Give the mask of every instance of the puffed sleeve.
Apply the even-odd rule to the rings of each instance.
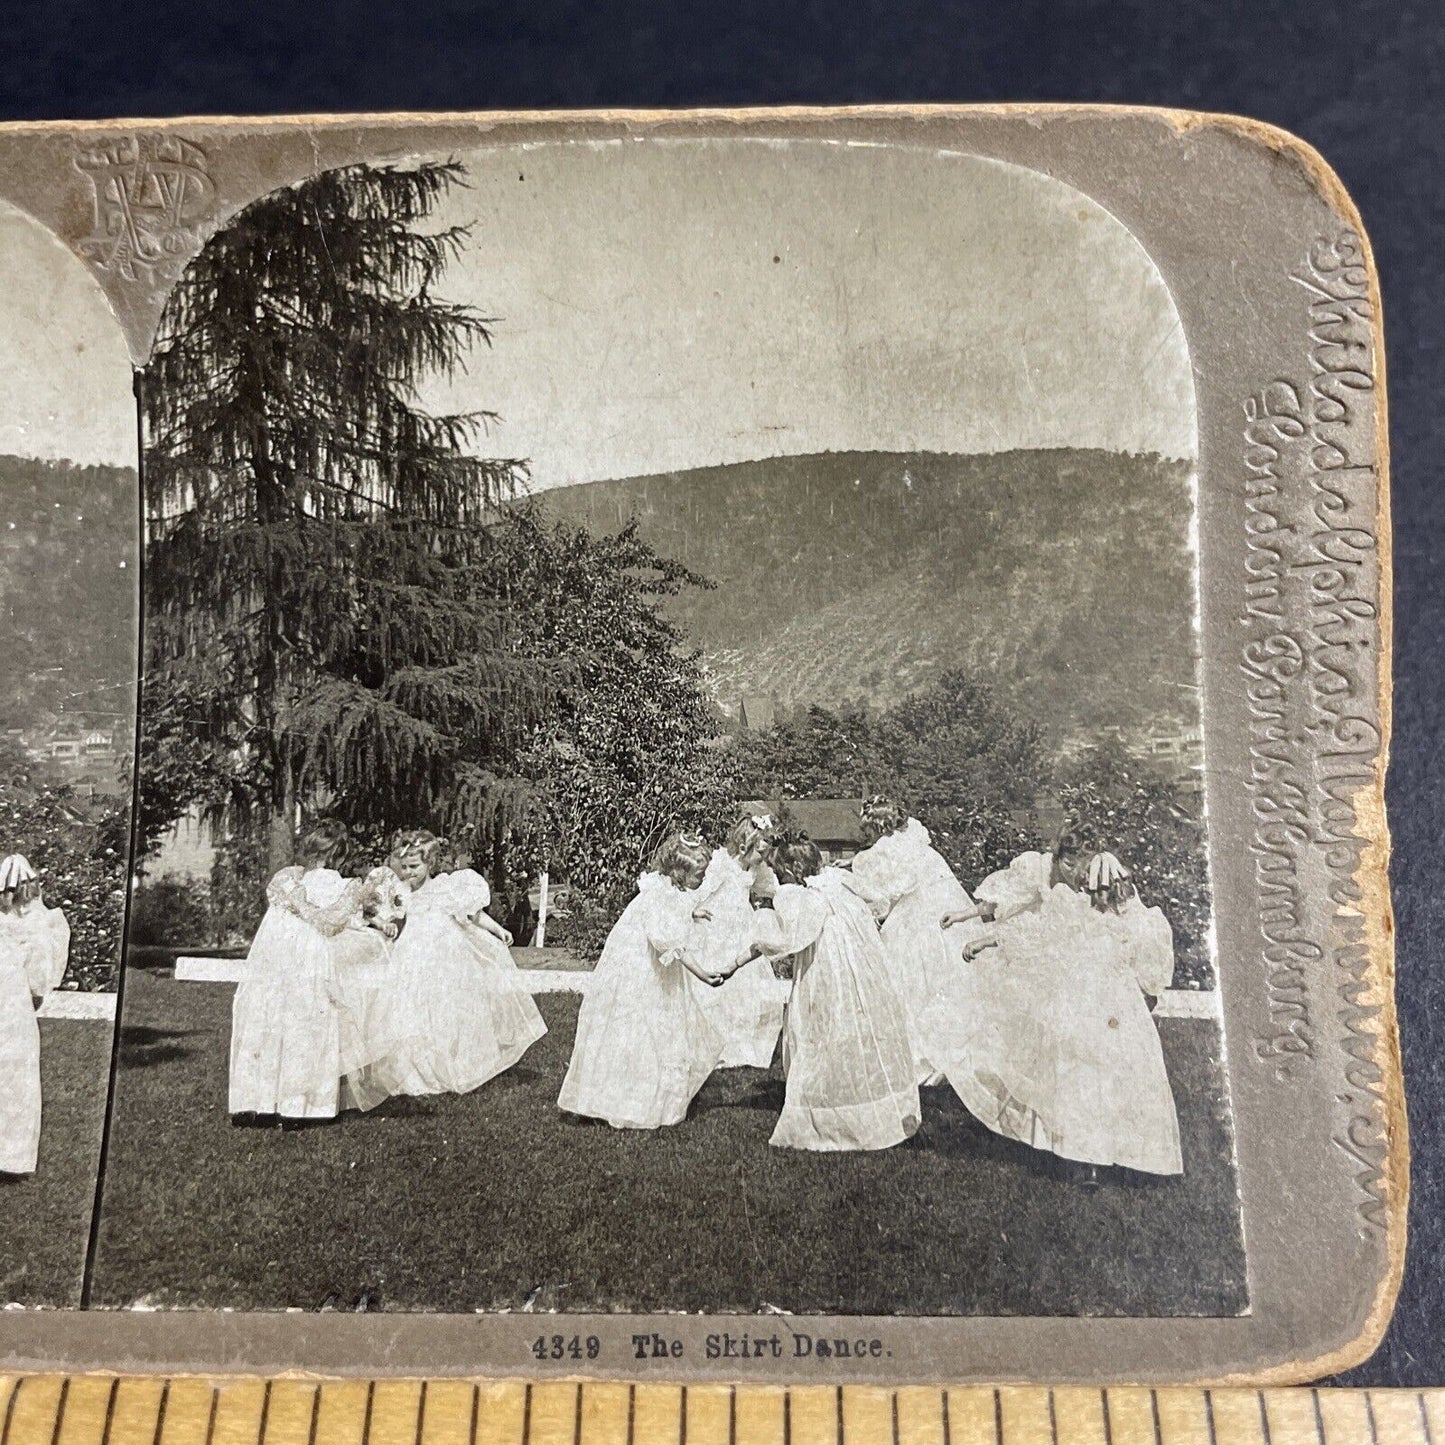
[[[304,893],[301,888],[305,870],[298,866],[291,866],[278,871],[267,884],[266,899],[268,906],[285,908],[294,912],[293,904],[298,900],[304,901]]]
[[[868,903],[877,918],[884,919],[896,903],[916,886],[914,871],[900,857],[876,845],[855,855],[850,868],[856,891]]]
[[[975,902],[993,904],[995,920],[1001,921],[1036,906],[1044,895],[1043,878],[1045,855],[1030,852],[1019,855],[1007,868],[989,875],[973,889]]]
[[[641,895],[644,901],[640,921],[649,945],[663,965],[672,964],[686,951],[693,934],[692,912],[696,904],[696,893],[677,889],[669,884],[666,888],[654,888]]]
[[[775,896],[770,918],[758,918],[759,943],[769,956],[784,957],[801,952],[817,942],[828,916],[828,909],[824,900],[808,888],[797,885],[782,885]]]
[[[491,899],[489,885],[483,876],[471,869],[459,869],[448,875],[447,884],[448,911],[458,918],[470,918],[489,907]]]
[[[1134,895],[1113,917],[1114,925],[1126,947],[1129,962],[1141,989],[1145,993],[1156,997],[1172,986],[1175,963],[1172,928],[1159,907],[1147,907]]]
[[[314,904],[307,898],[303,881],[301,886],[287,892],[282,905],[329,938],[339,935],[349,924],[361,907],[365,886],[362,879],[349,879],[334,902],[322,905]]]

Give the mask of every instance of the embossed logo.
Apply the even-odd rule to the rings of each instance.
[[[143,135],[108,141],[78,153],[74,165],[91,180],[94,214],[91,233],[79,242],[80,250],[99,266],[132,281],[189,256],[201,239],[200,227],[209,215],[216,195],[204,151],[194,143],[175,136]]]

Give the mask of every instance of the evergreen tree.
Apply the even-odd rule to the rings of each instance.
[[[206,769],[205,797],[252,846],[268,832],[273,866],[288,843],[298,805],[329,808],[362,823],[484,823],[509,799],[495,764],[516,748],[547,693],[547,670],[515,646],[506,606],[478,581],[489,519],[525,482],[523,462],[480,459],[468,450],[492,414],[430,415],[417,400],[424,379],[455,374],[473,347],[490,343],[489,322],[468,307],[437,300],[432,287],[465,240],[465,229],[428,225],[437,204],[463,177],[455,163],[358,167],[325,173],[254,203],[213,237],[173,290],[143,382],[147,675],[168,709],[179,699],[199,757],[229,759],[230,776],[219,785]]]

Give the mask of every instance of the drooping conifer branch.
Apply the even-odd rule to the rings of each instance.
[[[148,521],[146,650],[154,697],[181,712],[156,728],[172,740],[189,730],[199,754],[229,758],[229,772],[205,796],[235,829],[275,823],[297,801],[318,800],[369,825],[469,814],[490,824],[517,801],[515,787],[486,788],[550,694],[552,669],[516,645],[508,608],[476,578],[496,512],[525,485],[525,463],[476,456],[474,446],[496,417],[488,412],[432,415],[419,404],[424,381],[457,374],[474,348],[491,344],[493,323],[470,308],[436,299],[432,288],[467,239],[464,228],[433,226],[434,210],[463,177],[455,163],[359,167],[328,172],[263,198],[222,227],[186,271],[170,299],[144,380],[145,493]]]

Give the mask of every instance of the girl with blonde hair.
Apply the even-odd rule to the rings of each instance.
[[[406,921],[393,948],[386,1031],[401,1044],[368,1071],[367,1090],[409,1095],[470,1092],[513,1066],[546,1031],[545,1023],[510,952],[511,935],[486,912],[492,898],[486,879],[474,870],[451,868],[452,854],[448,841],[424,830],[413,830],[397,836],[388,865],[407,888]]]

